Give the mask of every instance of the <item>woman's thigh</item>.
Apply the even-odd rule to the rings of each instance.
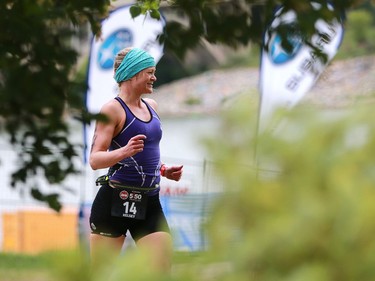
[[[150,258],[150,262],[152,266],[155,270],[165,272],[169,272],[171,266],[172,248],[173,248],[171,235],[167,232],[159,231],[160,232],[155,232],[147,235],[139,239],[136,243],[138,248],[146,254]]]

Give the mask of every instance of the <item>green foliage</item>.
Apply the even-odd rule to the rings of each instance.
[[[166,49],[175,52],[177,56],[183,58],[188,50],[192,49],[201,44],[203,39],[213,44],[223,44],[235,48],[242,46],[246,46],[250,43],[255,43],[260,44],[266,27],[272,18],[275,7],[280,4],[284,4],[285,9],[282,11],[285,13],[292,9],[297,12],[297,17],[300,32],[310,38],[315,32],[314,24],[318,19],[322,18],[329,21],[335,18],[340,18],[343,12],[349,9],[353,6],[368,2],[369,1],[331,1],[336,9],[332,12],[327,6],[327,1],[323,0],[319,0],[313,1],[321,4],[321,9],[315,11],[308,1],[279,1],[269,0],[260,2],[239,0],[233,1],[213,1],[209,0],[189,1],[179,0],[158,2],[160,0],[138,0],[136,4],[132,7],[132,13],[133,17],[147,12],[157,10],[162,3],[163,9],[170,10],[179,15],[179,20],[169,20],[166,24],[164,31],[159,38],[164,44]]]
[[[0,23],[2,30],[0,37],[0,51],[2,55],[0,59],[0,109],[1,115],[0,130],[9,133],[11,142],[18,153],[18,161],[19,169],[12,174],[12,187],[18,184],[35,186],[37,190],[41,182],[37,180],[41,175],[51,184],[60,183],[66,176],[77,172],[72,163],[73,158],[77,156],[76,147],[68,140],[69,128],[67,121],[67,113],[75,115],[78,119],[85,116],[83,97],[85,90],[84,84],[73,79],[78,54],[69,44],[71,37],[76,35],[77,29],[72,28],[89,22],[94,33],[98,33],[100,29],[100,18],[106,15],[109,1],[100,1],[37,1],[2,1],[0,5]],[[61,206],[57,203],[55,194],[44,195],[39,192],[33,192],[37,199],[47,201],[52,208],[59,210]]]
[[[159,1],[141,0],[143,1],[139,1],[135,4],[130,7],[130,13],[132,17],[133,18],[134,18],[142,14],[144,15],[148,14],[153,18],[159,20],[161,16],[160,17],[159,6]]]
[[[0,280],[8,280],[6,281],[15,280],[20,281],[25,280],[29,281],[34,280],[42,281],[44,280],[48,280],[47,263],[43,256],[33,256],[18,254],[10,254],[0,253]]]
[[[202,103],[202,100],[200,98],[196,97],[190,97],[185,100],[185,104],[193,106],[194,105],[198,105]]]
[[[261,50],[259,46],[254,46],[253,48],[249,48],[246,52],[241,52],[237,53],[229,54],[225,64],[221,65],[221,67],[225,69],[228,68],[249,67],[259,67],[260,59],[260,50]]]
[[[344,39],[340,50],[337,55],[338,58],[354,57],[372,54],[375,52],[375,23],[374,14],[371,14],[370,11],[363,9],[357,10],[348,13],[347,21],[345,25],[346,29]]]
[[[7,254],[1,253],[0,256],[0,268],[3,269],[11,269],[16,270],[37,268],[41,268],[45,266],[45,261],[39,257],[35,256],[22,255],[18,254]]]
[[[209,224],[211,251],[215,253],[215,259],[228,262],[232,269],[216,280],[372,280],[375,276],[374,264],[375,260],[375,243],[373,239],[375,232],[375,164],[371,153],[375,148],[375,126],[372,121],[372,109],[361,107],[340,116],[310,111],[306,109],[281,115],[287,123],[272,133],[265,133],[256,138],[253,119],[255,114],[249,113],[249,108],[244,101],[241,106],[229,114],[224,121],[220,132],[225,132],[225,138],[217,137],[206,144],[217,163],[217,174],[227,187],[221,199],[217,204]],[[253,159],[257,159],[261,170],[256,171]],[[257,149],[255,158],[255,141]]]
[[[110,281],[131,280],[137,280],[141,281],[152,280],[158,281],[165,280],[169,280],[169,277],[152,269],[146,252],[138,251],[131,251],[122,256],[118,255],[117,250],[115,255],[107,249],[103,249],[99,263],[92,263],[88,254],[86,251],[79,250],[56,252],[45,254],[44,257],[48,257],[47,267],[48,267],[46,272],[54,278],[50,280],[72,281],[77,280],[93,281],[106,280]]]

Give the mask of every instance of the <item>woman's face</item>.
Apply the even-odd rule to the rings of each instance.
[[[143,70],[137,74],[135,78],[136,78],[134,82],[135,82],[134,86],[142,93],[150,93],[150,95],[153,91],[153,84],[157,79],[155,75],[156,69],[155,67],[150,67]]]

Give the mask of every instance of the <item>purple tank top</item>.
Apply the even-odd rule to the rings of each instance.
[[[122,106],[126,115],[126,120],[123,128],[119,134],[113,138],[109,150],[114,150],[126,145],[131,138],[139,134],[143,134],[147,136],[145,140],[143,151],[120,161],[117,165],[117,170],[110,167],[109,176],[110,180],[114,180],[120,182],[125,185],[149,188],[159,184],[160,180],[160,149],[159,145],[162,135],[162,131],[160,119],[156,112],[142,98],[142,101],[147,107],[151,115],[151,119],[146,122],[139,119],[135,116],[121,98],[117,97],[115,98]],[[153,194],[157,193],[158,189],[153,192]]]

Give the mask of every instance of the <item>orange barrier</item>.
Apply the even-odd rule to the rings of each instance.
[[[78,227],[78,222],[77,211],[63,211],[59,213],[48,210],[22,210],[10,213],[3,213],[2,217],[3,231],[3,246],[2,248],[4,252],[10,252],[34,254],[49,250],[70,249],[77,247],[79,242],[77,225]]]

